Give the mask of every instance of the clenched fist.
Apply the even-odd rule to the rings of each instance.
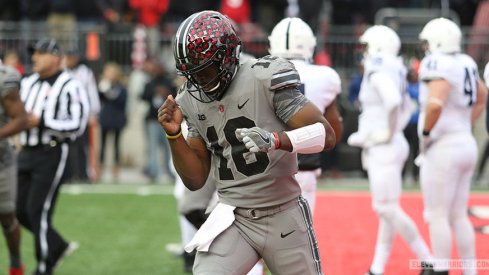
[[[172,95],[169,95],[165,101],[158,110],[158,120],[160,124],[166,133],[171,136],[176,135],[181,131],[181,124],[183,120],[183,114]]]

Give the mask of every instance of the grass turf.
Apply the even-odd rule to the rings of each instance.
[[[110,194],[109,192],[72,194],[67,192],[61,192],[54,217],[54,223],[59,232],[68,240],[78,241],[81,247],[72,255],[64,260],[55,274],[74,275],[86,275],[135,274],[139,275],[154,274],[183,274],[183,263],[180,258],[172,255],[165,250],[165,245],[170,242],[179,242],[180,238],[176,212],[176,202],[170,192],[160,192],[160,194],[143,196],[126,192],[122,194]],[[31,274],[35,267],[32,235],[28,231],[22,230],[22,255],[26,269],[26,274]],[[4,274],[8,266],[7,250],[4,238],[0,238],[0,274]],[[127,191],[131,188],[124,186],[114,186],[115,191],[119,187]],[[158,188],[169,188],[163,185]],[[156,191],[158,186],[153,187]]]

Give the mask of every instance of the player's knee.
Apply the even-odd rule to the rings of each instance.
[[[375,202],[374,205],[374,211],[381,217],[387,219],[391,219],[395,216],[398,211],[400,207],[398,203],[396,202],[382,201],[384,202]]]
[[[459,209],[452,211],[449,216],[449,220],[452,224],[460,220],[467,219],[468,219],[468,212],[464,210],[467,210],[465,209],[457,210]]]
[[[196,209],[198,210],[193,210],[188,213],[184,215],[187,220],[198,229],[200,228],[207,218],[207,216],[205,213],[205,209]]]
[[[425,221],[425,223],[430,224],[430,223],[437,224],[448,224],[449,220],[449,216],[447,211],[445,211],[438,209],[426,209],[423,213],[423,217]]]

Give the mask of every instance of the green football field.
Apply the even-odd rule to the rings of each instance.
[[[68,240],[78,241],[81,247],[63,262],[55,274],[75,275],[146,274],[183,274],[183,263],[181,259],[172,255],[165,250],[165,244],[172,242],[179,242],[180,238],[176,212],[176,205],[171,186],[88,185],[81,186],[65,185],[58,201],[54,218],[54,222],[59,232]],[[26,274],[31,274],[35,266],[32,235],[28,231],[22,230],[22,255],[26,268]],[[8,263],[5,241],[1,237],[0,244],[0,274],[6,274]]]

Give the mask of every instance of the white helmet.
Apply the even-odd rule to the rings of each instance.
[[[426,40],[428,44],[428,50],[432,53],[436,52],[447,53],[453,53],[461,51],[461,47],[462,33],[460,29],[457,24],[450,20],[445,18],[437,18],[430,21],[425,25],[423,29],[419,35],[419,40]]]
[[[302,20],[296,17],[289,17],[281,20],[274,28],[269,38],[270,46],[270,53],[283,58],[294,59],[302,59],[311,60],[313,56],[316,43],[316,39],[310,27]]]
[[[391,54],[397,56],[399,52],[401,46],[401,42],[399,37],[395,31],[388,27],[383,25],[374,25],[366,30],[359,38],[359,42],[367,45],[366,53],[370,55],[377,53],[386,53]]]

